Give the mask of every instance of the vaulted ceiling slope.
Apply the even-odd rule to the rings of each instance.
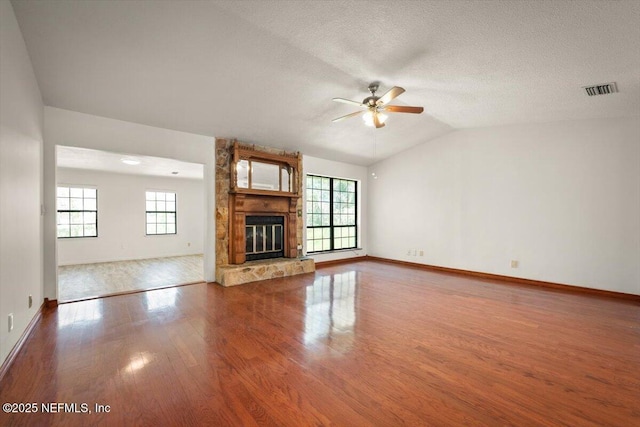
[[[244,141],[299,151],[311,155],[365,165],[458,128],[564,120],[640,115],[640,1],[623,1],[358,1],[50,1],[16,0],[12,1],[46,105],[138,123],[211,136],[236,137]],[[395,84],[408,90],[393,104],[425,106],[423,115],[393,115],[385,128],[374,130],[353,119],[332,124],[331,119],[351,112],[348,106],[330,102],[333,97],[363,100],[368,83],[379,80],[381,93]],[[587,97],[580,86],[616,80],[620,93],[611,96]]]

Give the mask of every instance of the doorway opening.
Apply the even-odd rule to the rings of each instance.
[[[143,290],[201,282],[205,279],[203,261],[205,227],[205,204],[204,165],[170,159],[73,147],[56,146],[56,191],[58,294],[59,303]]]

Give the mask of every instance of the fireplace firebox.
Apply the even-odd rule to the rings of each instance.
[[[245,252],[247,261],[283,257],[284,255],[284,216],[246,216],[245,223]]]

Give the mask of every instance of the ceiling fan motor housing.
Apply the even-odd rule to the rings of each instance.
[[[367,105],[371,107],[374,106],[379,98],[375,96],[375,92],[377,91],[379,87],[378,83],[371,83],[368,87],[369,92],[370,91],[371,95],[363,100],[362,104]]]
[[[379,98],[380,97],[372,96],[368,96],[370,97],[365,98],[362,103],[363,105],[367,105],[371,107],[375,106],[377,101]]]

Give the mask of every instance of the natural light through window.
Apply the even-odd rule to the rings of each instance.
[[[97,237],[97,189],[93,188],[85,188],[62,186],[57,187],[57,238],[64,238]]]
[[[306,182],[307,253],[357,248],[357,185],[356,181],[344,179],[307,175]]]
[[[170,192],[146,191],[146,235],[155,235],[176,234],[177,229],[176,193]]]

